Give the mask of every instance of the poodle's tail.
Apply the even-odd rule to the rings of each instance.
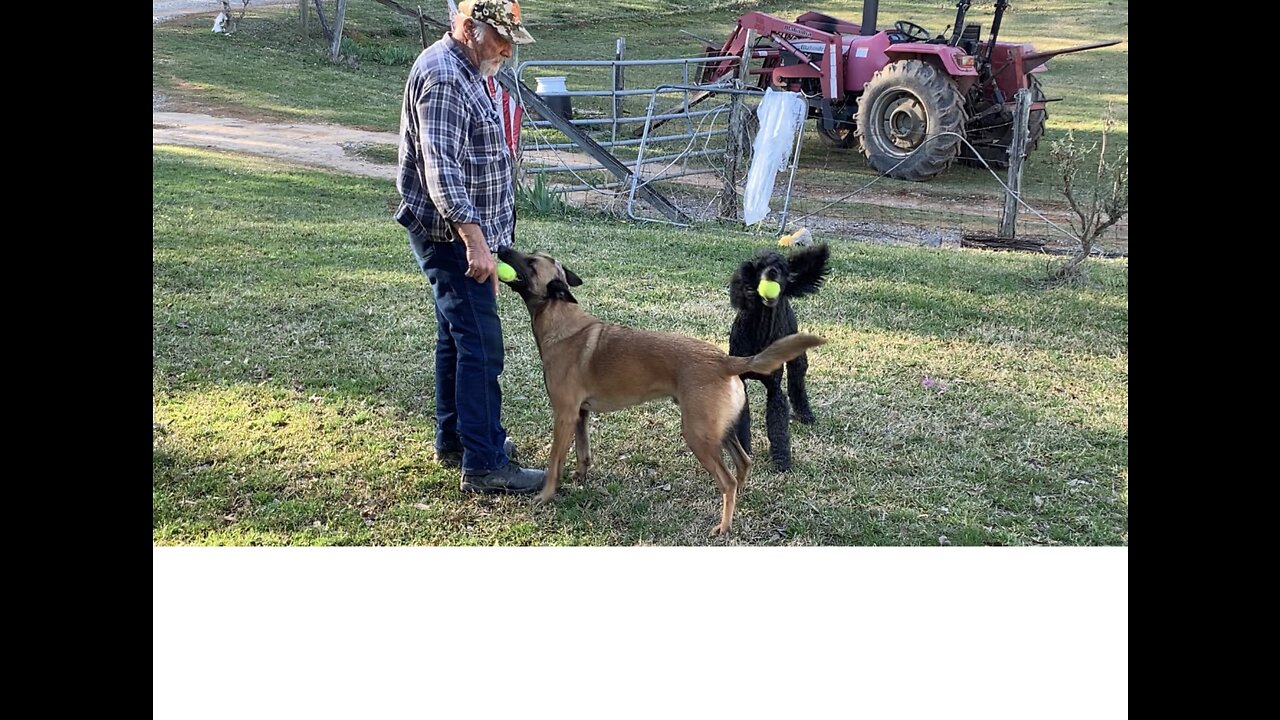
[[[787,362],[802,354],[809,349],[826,343],[825,339],[814,335],[803,333],[796,333],[784,337],[769,345],[764,351],[750,357],[727,356],[723,373],[727,376],[741,375],[748,372],[769,375]]]

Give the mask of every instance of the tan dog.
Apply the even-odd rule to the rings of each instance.
[[[798,333],[780,339],[753,357],[731,357],[710,343],[673,333],[638,330],[602,321],[582,311],[568,288],[583,284],[577,275],[546,254],[526,255],[510,248],[499,252],[499,258],[516,269],[517,277],[506,284],[522,296],[531,315],[534,336],[544,366],[544,379],[552,408],[554,427],[545,485],[537,500],[547,502],[554,496],[572,438],[576,439],[578,480],[584,481],[592,461],[586,425],[591,412],[609,412],[668,396],[681,408],[683,437],[694,454],[716,481],[723,495],[722,516],[711,536],[729,532],[738,492],[745,484],[752,461],[731,429],[747,399],[739,375],[750,372],[767,375],[808,349],[826,343],[821,337]],[[721,455],[722,447],[731,454],[738,473],[731,475]]]

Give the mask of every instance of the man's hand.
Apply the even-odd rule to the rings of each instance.
[[[454,229],[464,242],[468,264],[468,268],[465,274],[480,283],[491,282],[496,296],[499,289],[495,258],[485,242],[483,232],[477,224],[470,223],[454,225]]]

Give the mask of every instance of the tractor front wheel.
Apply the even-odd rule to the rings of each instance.
[[[845,149],[855,147],[858,143],[853,123],[840,123],[833,129],[823,129],[821,119],[817,120],[817,132],[822,143],[830,147]]]
[[[936,67],[926,62],[912,59],[893,63],[878,71],[867,84],[859,100],[856,130],[863,153],[873,168],[894,178],[915,181],[928,180],[947,169],[957,158],[964,132],[965,117],[962,97],[952,79]]]

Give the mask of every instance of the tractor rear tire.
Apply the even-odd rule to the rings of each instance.
[[[966,119],[962,96],[953,80],[937,67],[921,60],[912,59],[893,63],[879,70],[867,84],[859,100],[856,129],[862,152],[870,165],[880,172],[898,179],[914,181],[929,180],[947,169],[958,157]],[[955,135],[940,135],[947,132]]]
[[[1028,154],[1036,149],[1045,132],[1047,121],[1047,109],[1031,110],[1029,117],[1029,135],[1026,150]],[[1039,78],[1034,75],[1029,75],[1029,88],[1031,92],[1033,102],[1042,102],[1046,100]],[[1010,146],[1012,143],[1012,128],[1008,135]]]

